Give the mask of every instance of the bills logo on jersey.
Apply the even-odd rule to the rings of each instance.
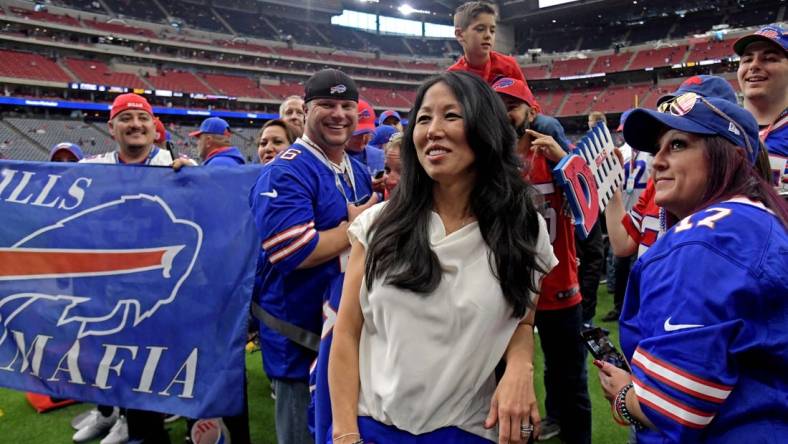
[[[347,87],[343,84],[339,84],[332,87],[331,87],[329,91],[331,95],[339,94],[343,94],[347,91]]]

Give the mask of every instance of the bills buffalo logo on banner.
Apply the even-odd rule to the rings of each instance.
[[[600,122],[583,137],[571,154],[564,157],[553,170],[553,175],[556,181],[564,190],[568,204],[575,220],[576,232],[582,239],[586,238],[599,218],[599,213],[605,209],[615,190],[620,189],[624,179],[624,168],[616,155],[612,152],[615,148],[612,136],[604,123]]]
[[[0,213],[4,219],[0,229],[0,386],[111,405],[176,413],[199,418],[240,412],[242,392],[232,384],[243,386],[243,340],[258,244],[246,197],[259,171],[243,168],[214,177],[210,168],[191,168],[175,173],[168,169],[131,166],[0,162]],[[217,220],[217,214],[234,215]]]
[[[36,231],[8,248],[0,248],[0,280],[23,282],[28,281],[30,291],[4,296],[0,301],[0,318],[4,327],[24,308],[38,300],[64,301],[66,305],[56,325],[75,323],[79,326],[77,338],[92,335],[106,335],[118,332],[129,324],[136,326],[154,314],[162,305],[171,303],[176,297],[179,289],[194,265],[203,237],[201,228],[192,222],[177,219],[164,201],[155,196],[129,196],[85,210]],[[150,216],[159,218],[162,226],[171,225],[168,242],[156,247],[140,248],[124,245],[124,236],[102,236],[100,232],[115,229],[106,221],[121,220],[127,215],[146,211]],[[75,295],[51,294],[39,293],[36,289],[47,288],[45,281],[53,282],[66,278],[74,278],[72,285]],[[89,287],[99,282],[109,284],[120,276],[128,287],[112,293],[92,294]],[[83,235],[96,239],[108,239],[113,247],[86,249],[71,245],[84,242]],[[4,317],[2,308],[13,303],[17,308]],[[0,329],[0,346],[8,333]],[[140,297],[139,290],[156,297]],[[60,244],[64,247],[46,247]],[[21,289],[27,286],[18,284]]]

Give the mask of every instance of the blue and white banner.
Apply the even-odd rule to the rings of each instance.
[[[109,405],[174,413],[190,417],[211,417],[240,413],[244,396],[244,344],[259,243],[248,203],[248,194],[257,177],[260,167],[187,167],[178,172],[162,167],[0,161],[0,386]]]

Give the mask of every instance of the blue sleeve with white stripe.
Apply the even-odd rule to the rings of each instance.
[[[262,240],[263,258],[281,273],[286,274],[296,269],[317,246],[319,236],[315,228],[315,219],[313,203],[313,193],[309,188],[309,180],[303,174],[299,175],[295,170],[282,165],[271,165],[263,170],[252,192],[251,200],[256,226]]]

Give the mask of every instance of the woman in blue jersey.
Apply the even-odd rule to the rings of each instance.
[[[661,105],[659,111],[640,109],[633,111],[624,122],[624,138],[634,149],[654,153],[655,202],[677,220],[670,229],[633,267],[620,320],[621,345],[632,369],[632,374],[599,360],[601,386],[612,403],[615,420],[637,426],[639,443],[778,443],[788,435],[788,280],[785,275],[788,268],[788,206],[753,168],[759,152],[758,125],[750,113],[729,101],[687,93]]]
[[[522,180],[514,150],[515,138],[502,103],[490,87],[472,74],[450,71],[427,81],[420,87],[401,149],[402,177],[390,200],[363,213],[349,228],[352,245],[338,316],[334,329],[329,368],[334,443],[453,443],[526,442],[539,419],[532,383],[533,313],[541,279],[556,263],[543,220],[532,202],[533,189]],[[501,359],[506,359],[506,371],[497,386],[493,370]]]

